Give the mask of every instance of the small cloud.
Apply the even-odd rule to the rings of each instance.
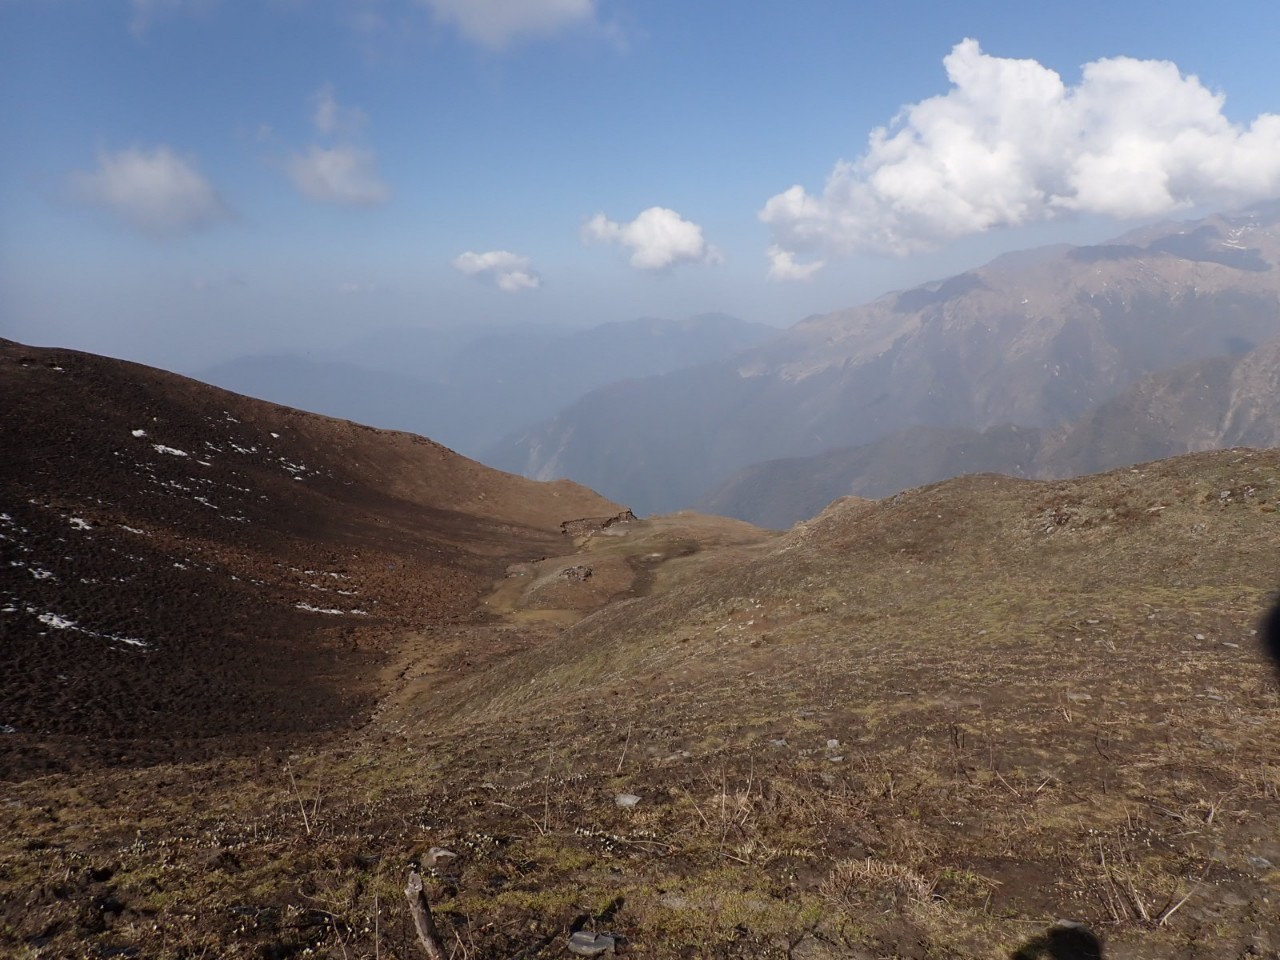
[[[136,40],[142,41],[150,29],[158,20],[185,10],[190,10],[207,5],[208,0],[131,0],[131,16],[129,30]]]
[[[497,250],[480,253],[468,251],[455,258],[451,263],[453,267],[463,273],[490,284],[507,293],[512,293],[540,288],[541,278],[531,267],[531,259],[508,251]]]
[[[333,85],[327,84],[314,94],[312,120],[319,133],[326,136],[358,134],[367,121],[367,115],[358,108],[342,106],[337,100]]]
[[[662,270],[683,262],[718,263],[722,259],[718,251],[705,240],[700,225],[683,218],[673,210],[655,206],[642,211],[633,221],[626,223],[613,222],[599,212],[582,227],[583,242],[613,243],[631,249],[630,265],[639,269]]]
[[[905,107],[890,124],[872,131],[861,159],[836,163],[821,192],[814,195],[798,184],[768,199],[758,216],[772,230],[775,249],[788,253],[846,254],[851,252],[914,253],[968,234],[1084,213],[1127,219],[1152,216],[1211,203],[1243,203],[1280,194],[1280,114],[1261,114],[1247,127],[1229,121],[1222,111],[1225,99],[1170,62],[1119,57],[1087,63],[1075,87],[1039,62],[986,55],[975,40],[965,39],[943,60],[952,87],[945,93]]]
[[[166,145],[150,150],[134,147],[114,153],[99,151],[97,171],[72,173],[71,184],[74,193],[81,201],[103,208],[137,229],[155,235],[172,234],[198,228],[229,216],[229,211],[212,186],[191,161],[182,158]]]
[[[391,194],[390,188],[380,179],[376,167],[376,158],[372,151],[349,145],[340,145],[328,148],[313,145],[305,153],[293,155],[288,162],[287,170],[296,187],[307,197],[320,202],[357,206],[375,206],[387,201]]]
[[[344,281],[338,285],[337,292],[345,296],[364,295],[374,294],[379,292],[380,288],[377,284],[370,282]]]
[[[825,266],[825,260],[819,260],[801,264],[796,262],[794,254],[782,248],[775,244],[770,246],[767,251],[770,262],[768,273],[770,279],[782,281],[802,281],[810,279]]]
[[[549,36],[573,26],[593,23],[595,18],[595,0],[421,0],[430,8],[437,20],[454,25],[462,36],[471,41],[492,49],[504,49],[517,40]]]

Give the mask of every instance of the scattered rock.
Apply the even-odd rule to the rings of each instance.
[[[569,580],[583,582],[591,578],[593,573],[592,566],[581,564],[564,569],[560,575]]]
[[[637,795],[628,793],[617,794],[614,800],[616,806],[620,808],[627,809],[633,808],[641,801],[641,797]]]
[[[615,947],[615,938],[607,934],[598,934],[585,931],[578,931],[570,936],[568,943],[568,948],[570,952],[580,956],[593,957],[613,952]]]

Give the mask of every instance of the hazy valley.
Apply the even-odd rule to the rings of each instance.
[[[779,333],[776,329],[710,313],[680,321],[646,318],[579,329],[522,326],[426,329],[391,329],[372,332],[330,355],[285,354],[242,357],[192,372],[197,378],[252,396],[308,410],[428,436],[474,458],[506,436],[550,416],[589,391],[617,381],[659,375],[693,365],[716,361]]]

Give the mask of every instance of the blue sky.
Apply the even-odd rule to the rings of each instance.
[[[1051,242],[1099,240],[1152,217],[1182,216],[1280,195],[1280,94],[1274,66],[1280,7],[1273,3],[912,3],[583,0],[0,0],[0,335],[193,369],[245,352],[331,349],[377,327],[550,322],[578,324],[719,310],[779,326],[975,265],[1006,249]]]

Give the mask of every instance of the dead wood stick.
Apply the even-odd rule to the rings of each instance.
[[[429,960],[445,960],[445,956],[424,890],[423,880],[417,870],[411,870],[405,890],[405,894],[417,933]]]

